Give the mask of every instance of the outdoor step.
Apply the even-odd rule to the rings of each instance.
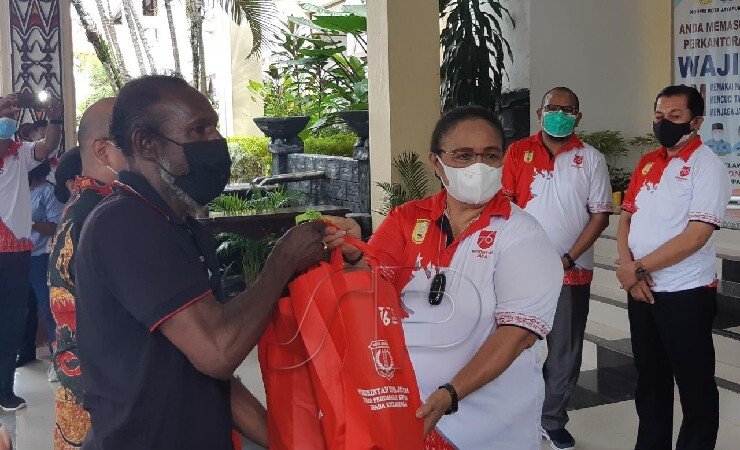
[[[612,371],[627,381],[636,381],[636,376],[630,338],[612,340],[587,332],[585,340],[597,345],[596,357],[596,368]],[[715,368],[718,385],[734,392],[740,394],[740,368],[717,359]],[[724,344],[715,341],[715,346],[718,354]],[[731,344],[737,346],[737,341]],[[591,326],[590,331],[596,329]]]
[[[718,287],[718,312],[714,322],[715,332],[725,335],[731,334],[740,337],[740,284],[728,281],[721,281]],[[626,308],[627,297],[625,292],[621,289],[615,274],[613,266],[599,262],[599,257],[597,257],[591,289],[592,296],[600,297],[603,302],[606,298],[612,303]]]
[[[616,246],[616,241],[610,237],[603,235],[594,243],[595,264],[603,268],[607,268],[615,271],[617,267],[614,262],[618,258],[618,254]],[[738,271],[733,281],[740,282],[740,262],[731,260],[724,259],[718,256],[717,259],[717,274],[720,279],[726,279],[723,275],[723,269],[729,273],[728,266],[733,272]],[[740,233],[737,238],[740,239]]]
[[[722,228],[715,233],[715,243],[717,250],[718,258],[736,261],[740,261],[740,230]],[[616,234],[620,216],[616,214],[611,216],[609,224],[602,234],[602,238],[616,240]]]
[[[571,398],[568,409],[573,410],[633,399],[636,385],[637,373],[634,364],[629,337],[626,333],[588,320],[586,330],[587,334],[584,342],[581,372],[578,383]],[[730,381],[738,379],[734,368],[718,361],[716,368],[716,373],[720,396],[720,417],[736,425],[740,425],[740,383]],[[679,400],[679,394],[676,387],[675,398]]]
[[[592,300],[589,306],[589,322],[591,327],[590,334],[612,341],[629,337],[630,332],[628,315],[626,305],[613,300],[597,296],[592,296]],[[740,334],[730,332],[716,328],[713,332],[713,339],[715,346],[715,359],[718,365],[717,370],[718,375],[723,374],[724,378],[740,384]]]

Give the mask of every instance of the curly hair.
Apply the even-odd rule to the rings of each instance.
[[[132,134],[139,129],[156,129],[164,118],[154,116],[152,109],[161,101],[163,90],[189,88],[189,84],[180,76],[172,75],[147,75],[130,81],[123,86],[118,94],[113,110],[110,128],[110,134],[117,146],[122,149],[124,155],[133,156]]]

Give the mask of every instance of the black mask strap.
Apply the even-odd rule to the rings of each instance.
[[[152,134],[157,136],[168,141],[173,144],[184,148],[183,144],[179,143],[168,137],[163,134],[156,131],[151,131]],[[174,176],[168,169],[163,166],[157,160],[157,165],[163,170],[170,176],[174,178],[175,178],[175,174]]]

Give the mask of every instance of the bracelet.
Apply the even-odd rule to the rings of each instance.
[[[569,266],[565,269],[568,270],[572,269],[576,266],[576,262],[575,261],[570,254],[566,252],[566,253],[563,254],[563,257],[569,262]]]
[[[353,266],[360,262],[364,257],[364,252],[361,252],[359,256],[355,259],[351,260],[348,260],[343,254],[343,258],[346,264],[353,265]]]
[[[458,395],[454,387],[449,383],[441,386],[437,389],[442,389],[446,390],[450,394],[452,401],[450,406],[444,415],[449,415],[453,414],[458,411]]]
[[[61,119],[52,119],[51,121],[50,119],[48,123],[52,125],[63,125],[64,123],[65,122]]]

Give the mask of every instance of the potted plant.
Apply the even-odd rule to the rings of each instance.
[[[318,99],[320,104],[321,116],[312,126],[313,130],[318,130],[336,123],[338,117],[360,137],[355,147],[366,147],[369,133],[368,120],[368,83],[365,57],[348,54],[347,41],[350,36],[360,53],[367,53],[367,23],[365,5],[344,5],[339,11],[335,11],[309,4],[300,5],[311,15],[310,19],[295,17],[290,18],[292,25],[301,25],[310,30],[310,34],[297,42],[303,44],[292,48],[292,57],[285,62],[298,68],[313,68],[312,74],[316,81]]]
[[[418,154],[413,152],[407,152],[395,157],[392,164],[393,168],[397,171],[401,179],[401,183],[378,182],[376,184],[384,193],[384,198],[382,206],[376,212],[383,215],[387,215],[393,208],[414,199],[420,199],[426,197],[429,190],[428,185],[428,175],[425,167]]]
[[[264,82],[250,80],[248,88],[252,94],[253,99],[260,98],[264,104],[264,117],[259,117],[252,119],[260,130],[271,139],[269,148],[271,153],[298,153],[303,151],[303,144],[299,136],[309,122],[310,117],[304,114],[304,103],[297,85],[290,75],[281,72],[273,66],[266,72],[267,76]]]
[[[605,156],[608,166],[613,195],[613,202],[615,209],[620,209],[624,190],[629,182],[630,174],[623,169],[617,168],[617,160],[629,154],[629,149],[627,140],[623,137],[620,131],[610,130],[604,130],[587,133],[585,132],[579,132],[579,138],[584,142],[594,147]]]
[[[629,184],[632,174],[624,169],[610,166],[608,168],[613,195],[613,202],[615,211],[618,211],[621,207],[623,196]]]

